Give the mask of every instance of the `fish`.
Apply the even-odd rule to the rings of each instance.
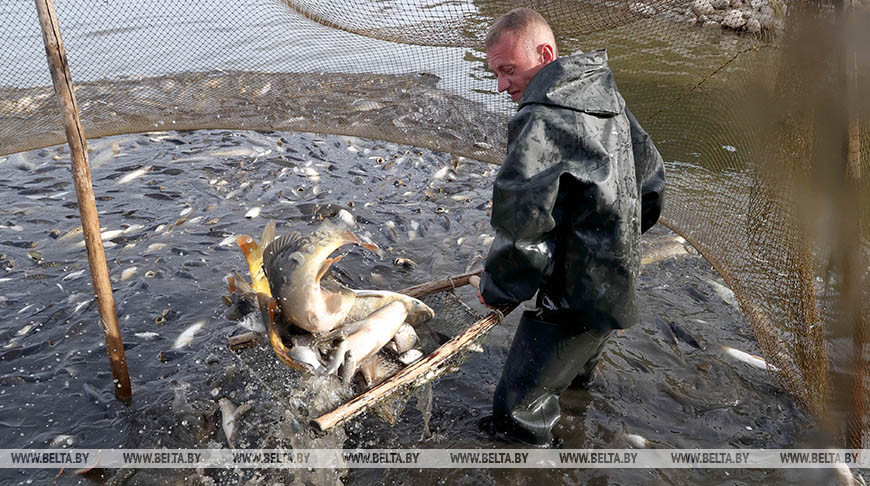
[[[110,406],[109,400],[104,397],[102,393],[93,386],[88,383],[82,385],[82,390],[85,396],[94,404],[104,408],[109,408]]]
[[[292,348],[288,348],[279,335],[274,325],[275,315],[279,312],[276,300],[261,293],[257,295],[263,320],[267,327],[270,343],[277,357],[286,364],[299,371],[322,375],[336,374],[344,363],[348,352],[348,340],[341,338],[333,351],[329,363],[324,364],[319,353],[316,349],[317,340],[310,336],[294,336]],[[398,361],[386,359],[383,355],[376,354],[369,360],[367,373],[371,372],[373,377],[369,374],[367,379],[375,380],[393,374],[401,367],[401,363],[409,364],[423,356],[421,351],[413,349],[398,357]],[[349,374],[351,369],[347,368]]]
[[[410,349],[410,350],[398,356],[398,360],[405,365],[409,365],[415,362],[423,357],[422,351],[415,349]]]
[[[278,358],[287,365],[299,371],[310,371],[311,364],[307,364],[299,361],[290,355],[291,350],[287,348],[277,331],[274,324],[276,316],[279,312],[276,299],[268,296],[262,293],[257,293],[258,305],[262,316],[262,320],[266,327],[271,347]],[[319,358],[315,361],[319,362]]]
[[[142,339],[149,340],[159,337],[159,334],[155,332],[149,332],[151,331],[147,332],[134,333],[134,337],[135,336]]]
[[[683,288],[689,296],[694,300],[699,303],[709,302],[709,298],[702,293],[692,285],[688,285]]]
[[[285,321],[310,332],[318,334],[330,331],[344,322],[355,300],[355,294],[349,289],[339,286],[333,289],[323,289],[320,281],[331,265],[340,260],[341,256],[330,259],[329,255],[342,246],[353,243],[377,252],[378,247],[362,241],[345,227],[341,227],[326,220],[318,229],[308,235],[295,232],[284,235],[271,242],[263,253],[263,266],[272,296],[276,298]]]
[[[75,279],[83,275],[86,269],[82,269],[77,271],[69,273],[62,278],[63,281],[67,281],[70,280]]]
[[[228,398],[222,398],[217,402],[221,411],[221,418],[222,428],[228,444],[231,448],[235,449],[235,443],[238,438],[239,429],[238,428],[238,422],[242,416],[252,408],[250,404],[243,404],[237,408]]]
[[[131,266],[133,267],[129,267],[122,272],[120,279],[121,281],[125,281],[131,278],[135,275],[137,271],[137,267],[135,266]]]
[[[631,445],[637,448],[645,448],[648,444],[648,440],[644,437],[640,435],[636,434],[624,433],[624,436],[628,441]]]
[[[237,243],[245,256],[251,278],[251,286],[256,293],[263,293],[270,297],[272,296],[271,290],[263,266],[263,250],[275,239],[276,225],[274,221],[270,221],[265,227],[259,243],[248,235],[241,235],[237,237]]]
[[[83,226],[80,225],[68,231],[59,237],[58,236],[58,241],[64,241],[72,238],[79,235],[83,234]]]
[[[118,180],[116,184],[124,184],[132,181],[144,175],[150,171],[152,167],[150,165],[146,165],[125,175]]]
[[[658,317],[656,317],[656,325],[661,332],[665,335],[665,340],[674,344],[678,344],[678,340],[672,328],[665,321]]]
[[[733,290],[711,279],[707,278],[702,278],[702,280],[709,284],[714,291],[725,303],[734,307],[738,307],[738,303]]]
[[[229,304],[238,315],[231,319],[237,319],[249,313],[253,310],[258,308],[257,292],[252,287],[238,272],[234,272],[226,278],[230,295],[230,299]]]
[[[651,248],[641,257],[641,265],[644,266],[648,265],[674,257],[688,255],[689,253],[685,245],[685,239],[678,237],[663,245]]]
[[[768,364],[764,359],[758,356],[750,354],[740,350],[723,345],[721,347],[724,352],[730,356],[748,365],[764,370],[778,371],[778,369],[772,365]]]
[[[396,334],[387,346],[389,349],[398,355],[401,355],[412,349],[417,343],[419,339],[413,327],[407,323],[403,323],[398,330]]]
[[[700,350],[705,350],[705,347],[696,340],[690,333],[680,326],[674,322],[670,322],[669,324],[675,336],[684,342]]]
[[[184,347],[191,343],[196,333],[205,325],[206,321],[204,320],[200,320],[190,326],[181,333],[175,341],[173,345],[173,349],[179,349]]]
[[[396,301],[388,304],[374,312],[364,320],[359,322],[359,329],[346,338],[348,350],[345,355],[341,376],[344,383],[349,383],[355,373],[364,367],[363,373],[368,383],[373,381],[373,374],[372,365],[376,365],[373,359],[374,355],[392,339],[404,322],[408,312],[407,306],[402,301]]]
[[[421,300],[396,292],[381,290],[351,290],[354,295],[354,301],[346,318],[346,323],[358,321],[363,319],[375,311],[392,302],[401,301],[406,305],[407,311],[406,323],[412,326],[417,326],[433,318],[435,312]]]
[[[167,246],[165,243],[153,243],[147,247],[145,251],[145,253],[149,253],[154,252],[161,250]]]
[[[324,366],[320,358],[319,353],[310,347],[301,345],[294,345],[290,350],[288,354],[294,360],[310,367],[313,372],[317,373],[322,370]]]
[[[53,448],[60,446],[71,446],[75,443],[76,437],[72,435],[64,434],[60,434],[53,439],[48,445]]]

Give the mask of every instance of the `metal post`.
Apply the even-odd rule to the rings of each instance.
[[[115,384],[114,388],[116,397],[125,404],[131,403],[131,385],[111,288],[91,179],[85,138],[81,124],[65,51],[53,0],[36,0],[36,5],[43,33],[45,47],[54,87],[63,117],[65,130],[70,150],[73,176],[93,284]]]

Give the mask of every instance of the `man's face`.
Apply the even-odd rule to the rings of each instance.
[[[502,34],[496,43],[486,50],[489,69],[497,75],[498,92],[506,91],[515,101],[519,102],[530,81],[546,63],[541,59],[521,36],[508,30]]]

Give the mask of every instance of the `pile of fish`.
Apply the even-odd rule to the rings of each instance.
[[[310,234],[292,232],[276,238],[275,222],[268,223],[259,242],[247,235],[238,236],[238,243],[246,258],[251,278],[250,285],[237,273],[229,278],[230,297],[236,318],[254,314],[261,316],[273,350],[282,361],[297,369],[313,373],[339,375],[346,384],[359,372],[369,387],[397,369],[388,365],[390,360],[406,365],[422,357],[422,352],[415,348],[419,340],[414,328],[434,317],[434,311],[420,300],[395,292],[379,290],[356,290],[324,277],[332,264],[340,260],[343,256],[329,257],[333,252],[344,245],[355,244],[377,252],[377,246],[363,242],[342,223],[326,220]],[[384,348],[388,353],[379,353]]]

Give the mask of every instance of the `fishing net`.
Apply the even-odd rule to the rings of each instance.
[[[622,95],[663,154],[669,176],[663,222],[690,241],[717,269],[736,294],[772,371],[785,387],[851,445],[867,447],[867,341],[870,316],[870,216],[868,162],[870,155],[867,2],[784,2],[777,0],[585,0],[526,2],[551,21],[562,55],[606,47]],[[147,131],[215,128],[322,132],[391,140],[499,164],[505,149],[505,123],[515,108],[506,96],[494,93],[495,81],[487,70],[481,40],[493,19],[519,4],[502,1],[437,1],[325,2],[254,0],[239,2],[141,0],[116,2],[58,0],[57,8],[84,128],[88,137]],[[63,129],[53,94],[35,9],[25,1],[0,7],[0,155],[64,142]]]
[[[293,372],[271,353],[268,339],[263,334],[252,338],[250,334],[242,334],[242,343],[234,347],[235,355],[251,377],[259,382],[261,389],[279,401],[299,401],[289,397],[299,391],[313,388],[335,390],[332,394],[322,398],[317,405],[311,405],[310,399],[304,402],[310,405],[303,415],[300,409],[295,411],[302,416],[313,418],[327,412],[370,388],[391,379],[407,367],[389,350],[383,349],[375,356],[377,375],[373,383],[368,385],[360,379],[354,380],[347,386],[338,385],[338,380],[306,371]],[[428,426],[426,422],[431,412],[432,392],[429,383],[446,373],[457,371],[474,351],[483,351],[479,344],[498,320],[491,316],[491,323],[469,340],[424,368],[422,372],[383,393],[374,394],[359,411],[352,414],[342,415],[337,424],[329,423],[329,429],[354,417],[359,413],[367,411],[374,412],[390,423],[395,423],[411,396],[416,396],[418,407],[424,415],[424,431]],[[482,324],[483,317],[462,301],[453,290],[431,293],[420,298],[435,311],[435,317],[416,326],[417,341],[413,348],[421,353],[417,361],[438,352],[441,346],[462,334],[473,326]],[[233,317],[243,319],[259,315],[259,310],[248,308],[249,314]]]

